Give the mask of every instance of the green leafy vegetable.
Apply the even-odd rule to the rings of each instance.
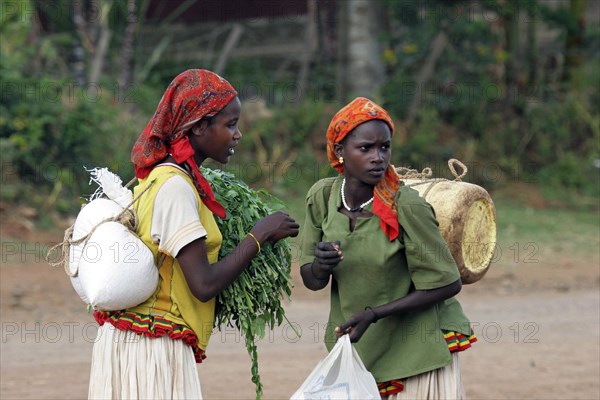
[[[252,260],[250,264],[238,278],[217,297],[216,306],[215,326],[219,328],[224,325],[235,326],[244,336],[246,347],[252,362],[251,368],[252,380],[256,387],[256,399],[262,398],[262,386],[258,370],[258,358],[256,340],[264,338],[266,325],[271,329],[281,324],[285,316],[281,301],[284,295],[289,298],[292,289],[291,272],[291,251],[287,240],[280,240],[274,245],[267,243],[263,244],[260,252]],[[244,238],[258,220],[283,207],[283,203],[263,190],[255,191],[229,173],[219,170],[201,168],[202,173],[210,183],[217,199],[227,210],[227,219],[215,218],[223,237],[219,258],[224,257],[233,251]],[[262,198],[269,199],[269,206]]]

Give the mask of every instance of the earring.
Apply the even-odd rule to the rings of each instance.
[[[342,164],[344,163],[344,159],[341,155],[338,159],[339,163]]]

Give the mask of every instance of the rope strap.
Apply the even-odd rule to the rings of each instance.
[[[131,209],[135,202],[153,185],[154,181],[153,179],[120,213],[115,216],[104,219],[92,228],[88,234],[78,239],[72,240],[74,224],[65,230],[63,241],[50,248],[46,255],[46,261],[53,267],[58,267],[62,265],[66,274],[70,277],[76,277],[78,274],[78,265],[74,272],[70,271],[69,253],[72,245],[77,245],[81,243],[85,245],[99,226],[107,222],[118,222],[124,225],[127,229],[135,234],[138,222],[136,213]],[[57,261],[50,261],[51,254],[59,249],[59,257]],[[128,186],[132,184],[136,178],[130,182],[126,185]]]
[[[430,183],[432,184],[425,190],[422,197],[426,199],[429,192],[437,183],[450,180],[443,178],[430,178],[432,174],[431,168],[427,167],[420,172],[414,169],[410,169],[405,167],[398,167],[396,170],[402,180],[415,179],[421,179],[421,181],[405,185],[409,187]],[[448,160],[448,166],[450,171],[455,178],[453,181],[457,182],[461,182],[463,177],[467,174],[468,170],[466,166],[460,161],[454,158]],[[459,175],[456,170],[456,166],[461,168],[462,171]]]

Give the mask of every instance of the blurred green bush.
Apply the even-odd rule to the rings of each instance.
[[[551,205],[598,210],[600,163],[600,101],[598,45],[600,34],[592,29],[587,33],[585,45],[591,55],[570,83],[546,82],[541,75],[538,83],[531,84],[519,73],[513,89],[497,79],[497,70],[511,55],[495,46],[497,36],[486,21],[457,19],[447,26],[437,21],[421,21],[416,14],[397,34],[382,39],[390,46],[384,53],[388,79],[374,99],[389,109],[396,124],[392,161],[395,165],[419,169],[432,166],[435,175],[450,178],[446,162],[451,157],[467,163],[469,173],[464,180],[479,184],[492,191],[525,184],[538,186]],[[73,215],[81,202],[81,197],[91,192],[84,167],[108,166],[126,181],[133,177],[133,168],[129,160],[132,144],[151,116],[165,87],[172,78],[159,71],[125,91],[118,88],[112,71],[99,82],[80,86],[75,83],[68,56],[73,48],[73,33],[40,34],[28,16],[18,13],[28,9],[24,6],[11,15],[3,15],[0,22],[0,75],[2,79],[2,97],[0,101],[0,153],[2,157],[2,182],[0,200],[7,203],[24,202],[38,210],[40,216],[52,212]],[[291,98],[285,82],[296,82],[298,70],[276,78],[272,77],[273,61],[245,59],[241,61],[232,60],[223,74],[240,90],[243,106],[241,129],[244,137],[230,165],[215,166],[233,172],[256,188],[265,187],[284,200],[297,205],[315,180],[335,174],[326,161],[325,134],[330,119],[343,104],[335,101],[335,65],[314,60],[304,99]],[[426,85],[418,87],[418,78],[429,51],[428,47],[440,30],[444,30],[450,44]],[[409,122],[408,112],[418,90],[421,97]],[[253,93],[262,84],[269,85],[269,95]],[[166,58],[164,64],[172,70],[189,66],[175,65]]]
[[[489,18],[474,18],[480,12],[460,2],[431,1],[420,15],[417,6],[389,0],[388,5],[393,18],[404,23],[384,39],[387,47],[384,57],[388,67],[389,79],[381,91],[385,107],[408,126],[403,127],[404,132],[395,143],[395,158],[400,165],[419,169],[432,165],[436,176],[447,175],[445,160],[453,156],[468,164],[470,171],[465,179],[492,190],[525,184],[537,185],[553,205],[599,209],[600,188],[600,55],[597,51],[600,41],[600,34],[597,23],[590,23],[582,34],[582,41],[577,50],[578,60],[585,60],[582,65],[572,67],[571,73],[565,78],[566,60],[562,63],[563,75],[544,65],[537,52],[536,27],[543,23],[563,33],[554,45],[558,45],[579,26],[571,11],[563,5],[552,9],[544,2],[502,3],[491,0],[469,5],[487,10]],[[444,47],[431,75],[422,80],[435,38],[441,34],[445,37]],[[510,48],[508,42],[513,32],[519,40]],[[514,21],[526,21],[520,29]],[[415,107],[415,115],[409,115],[411,107]]]
[[[94,192],[88,185],[89,176],[83,167],[107,166],[127,180],[134,176],[129,157],[133,142],[147,121],[147,116],[135,110],[144,109],[142,102],[151,97],[153,102],[158,102],[155,91],[146,87],[134,87],[123,93],[108,80],[79,86],[73,80],[64,60],[64,46],[72,44],[61,35],[37,37],[27,7],[16,7],[13,14],[3,16],[0,28],[0,75],[2,79],[2,97],[0,101],[0,149],[2,157],[2,185],[0,197],[5,202],[23,201],[38,210],[38,216],[50,212],[73,213],[81,202],[81,196]]]

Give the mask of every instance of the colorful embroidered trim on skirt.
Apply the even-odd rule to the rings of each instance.
[[[476,342],[477,338],[472,331],[470,337],[460,333],[452,331],[442,330],[446,342],[451,353],[463,351],[471,347],[471,344]],[[378,388],[381,396],[384,397],[399,393],[404,390],[404,384],[402,380],[392,380],[386,382],[378,383]]]
[[[404,389],[404,385],[403,381],[399,380],[393,380],[377,384],[380,394],[383,397],[389,396],[398,393],[402,392]]]
[[[206,357],[204,351],[197,346],[197,336],[189,327],[172,322],[159,316],[152,316],[131,312],[114,311],[110,312],[94,311],[94,317],[100,326],[108,322],[116,328],[125,331],[132,331],[139,335],[144,335],[150,337],[161,337],[166,335],[170,338],[176,340],[183,340],[185,344],[191,346],[193,350],[196,362],[201,363]]]

